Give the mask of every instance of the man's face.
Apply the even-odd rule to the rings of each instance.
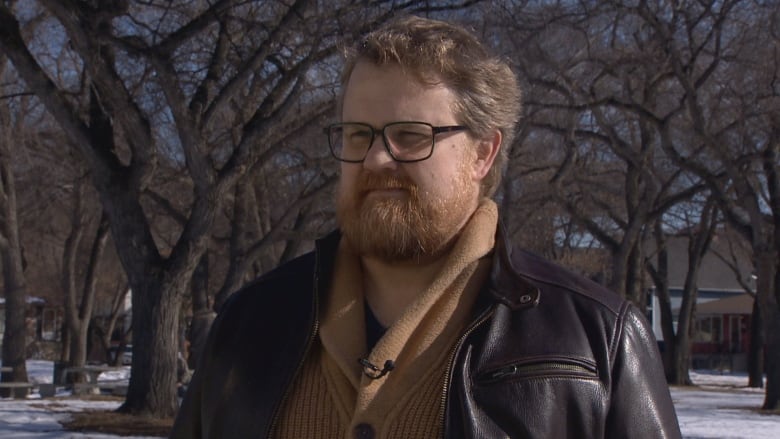
[[[395,162],[386,150],[381,133],[377,134],[365,160],[361,163],[342,163],[337,203],[337,213],[342,232],[359,254],[391,262],[416,261],[437,257],[447,250],[478,204],[480,179],[474,171],[477,143],[466,131],[437,134],[433,154],[428,160],[412,163]],[[353,71],[346,87],[343,104],[342,122],[364,122],[379,130],[390,122],[409,121],[426,122],[434,126],[458,125],[451,107],[456,96],[444,85],[425,85],[393,65],[380,67],[367,62],[359,62]]]

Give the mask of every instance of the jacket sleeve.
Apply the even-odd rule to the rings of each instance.
[[[611,397],[606,429],[606,437],[649,438],[680,438],[681,434],[655,338],[646,320],[633,305],[626,305],[623,310],[618,331],[611,380]]]

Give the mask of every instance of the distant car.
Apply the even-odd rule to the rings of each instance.
[[[122,352],[121,360],[121,364],[124,365],[131,365],[132,363],[132,345],[126,345],[125,348],[124,352]]]

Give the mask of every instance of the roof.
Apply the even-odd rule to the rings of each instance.
[[[754,297],[748,294],[740,294],[729,297],[696,304],[696,311],[697,315],[710,314],[752,314]]]
[[[697,280],[697,285],[700,290],[704,289],[730,291],[744,291],[742,285],[738,282],[737,277],[733,270],[719,255],[730,257],[731,250],[726,239],[720,239],[716,236],[702,259]],[[684,236],[671,237],[667,242],[669,261],[668,274],[670,287],[682,289],[688,272],[688,238]],[[749,279],[753,268],[750,262],[750,255],[741,255],[737,261],[742,278]]]

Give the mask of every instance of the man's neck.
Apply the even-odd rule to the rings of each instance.
[[[446,253],[436,258],[422,262],[415,261],[390,263],[376,259],[365,257],[361,258],[365,299],[379,322],[386,327],[391,326],[401,315],[406,308],[430,285],[441,269],[446,259]]]

